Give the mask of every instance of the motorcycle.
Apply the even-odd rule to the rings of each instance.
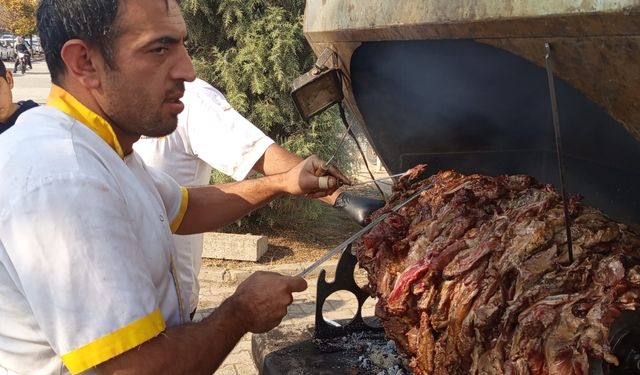
[[[19,68],[22,74],[23,75],[24,75],[26,71],[27,63],[27,58],[26,53],[22,52],[18,52],[17,55],[18,60],[17,65],[15,69],[18,70]]]

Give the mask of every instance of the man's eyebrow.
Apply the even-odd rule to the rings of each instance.
[[[183,43],[187,40],[187,36],[186,35],[183,39],[174,37],[175,36],[162,36],[160,37],[155,39],[145,44],[147,45],[147,46],[155,44],[165,44],[163,45],[178,44]]]

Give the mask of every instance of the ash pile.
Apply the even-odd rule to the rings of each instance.
[[[410,180],[421,173],[423,166],[418,166],[396,184],[394,196],[387,206],[372,215],[372,220],[422,188],[421,196],[395,213],[391,214],[362,238],[356,249],[360,266],[367,270],[371,292],[378,298],[376,314],[382,319],[386,334],[395,341],[399,351],[409,357],[410,367],[416,375],[437,374],[588,374],[590,360],[594,358],[613,365],[619,365],[619,359],[613,355],[608,339],[611,323],[625,310],[640,310],[640,236],[630,228],[612,220],[596,209],[581,204],[579,197],[572,197],[569,203],[574,261],[570,264],[561,196],[551,186],[539,184],[531,177],[521,175],[492,177],[444,171],[418,182]]]
[[[349,334],[344,336],[328,339],[314,339],[313,342],[320,352],[328,353],[341,352],[352,357],[357,357],[356,365],[354,369],[355,373],[365,375],[409,375],[413,374],[410,370],[407,358],[400,354],[398,352],[394,341],[386,339],[381,331],[363,331]]]

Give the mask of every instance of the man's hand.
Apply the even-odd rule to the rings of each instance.
[[[287,313],[287,308],[293,301],[292,293],[304,291],[307,287],[307,283],[303,278],[286,276],[271,272],[257,271],[239,285],[236,291],[229,299],[237,312],[237,317],[246,331],[257,333],[266,332],[277,326]]]
[[[325,175],[317,177],[318,171],[322,170],[325,162],[314,154],[294,167],[285,174],[286,182],[286,192],[293,195],[301,195],[305,194],[311,198],[318,198],[333,194],[341,185],[337,182],[340,180],[343,184],[351,184],[350,180],[345,177],[335,166],[331,165],[328,168]]]

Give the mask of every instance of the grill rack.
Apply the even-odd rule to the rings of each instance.
[[[333,282],[326,282],[326,271],[322,269],[319,274],[317,282],[316,302],[315,325],[314,337],[320,339],[325,339],[343,336],[351,333],[365,331],[382,331],[384,328],[373,326],[377,318],[365,319],[362,315],[362,308],[365,302],[370,296],[368,292],[359,286],[355,280],[354,273],[357,263],[357,259],[352,252],[352,244],[349,244],[342,253],[335,270],[335,278]],[[344,325],[334,324],[323,317],[323,307],[328,297],[337,291],[347,291],[352,293],[356,298],[358,302],[358,309],[353,319]]]

